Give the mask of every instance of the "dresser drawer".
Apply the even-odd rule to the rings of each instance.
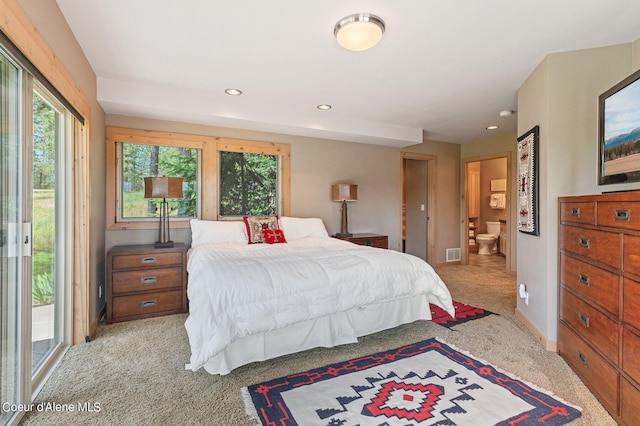
[[[610,319],[602,313],[585,302],[564,289],[561,289],[560,296],[560,318],[569,325],[580,335],[598,349],[614,364],[618,364],[618,324]]]
[[[623,263],[622,267],[624,271],[640,276],[640,237],[628,235],[623,235]]]
[[[602,404],[610,413],[617,414],[618,389],[619,375],[616,370],[603,359],[586,344],[583,340],[561,323],[559,326],[559,334],[558,349],[559,353],[569,365],[581,378]]]
[[[628,324],[631,324],[640,329],[640,283],[634,281],[629,279],[625,278],[623,282],[623,310],[622,308],[623,321]]]
[[[595,225],[595,202],[562,202],[560,205],[560,214],[562,222],[572,222],[586,224]]]
[[[178,290],[166,291],[161,292],[137,294],[124,296],[113,297],[113,320],[115,321],[130,317],[144,318],[146,315],[150,315],[162,312],[180,312],[182,309],[182,291]]]
[[[559,240],[560,249],[591,258],[611,266],[615,268],[619,268],[620,262],[620,245],[621,235],[613,233],[571,226],[562,225],[560,229],[560,235]]]
[[[636,333],[625,328],[623,328],[623,332],[622,367],[625,372],[635,380],[640,383],[640,337]]]
[[[138,254],[116,255],[113,256],[112,267],[114,269],[121,269],[162,266],[181,265],[183,257],[182,253],[178,252],[171,252],[169,253],[150,253]]]
[[[598,226],[607,226],[619,228],[632,229],[636,230],[640,229],[640,202],[624,201],[626,202],[598,202],[597,209],[597,222]]]
[[[566,254],[560,254],[560,280],[563,285],[582,295],[617,316],[619,311],[619,283],[620,279],[618,275],[565,255]]]
[[[113,286],[112,290],[115,295],[122,293],[138,291],[146,291],[169,288],[174,288],[181,289],[182,285],[182,267],[176,267],[172,268],[161,268],[136,270],[123,272],[113,272]]]
[[[379,237],[375,237],[357,238],[352,239],[351,241],[357,244],[361,245],[374,247],[388,249],[388,237],[384,236]]]
[[[638,409],[640,406],[640,391],[626,380],[622,378],[621,383],[621,417],[624,425],[635,426],[640,425],[640,410]]]

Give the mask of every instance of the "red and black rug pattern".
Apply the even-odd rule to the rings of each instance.
[[[495,315],[495,313],[488,311],[484,309],[465,304],[454,300],[453,303],[455,309],[456,317],[452,318],[448,313],[439,307],[431,303],[430,306],[432,317],[432,321],[438,324],[449,328],[465,322],[485,317],[489,315]]]
[[[299,425],[304,426],[414,426],[418,425],[463,426],[493,425],[512,426],[564,425],[581,416],[581,410],[534,386],[509,375],[484,362],[433,337],[421,342],[279,378],[247,387],[242,391],[248,414],[265,426]]]

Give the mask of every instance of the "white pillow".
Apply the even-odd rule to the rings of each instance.
[[[321,218],[306,218],[284,217],[279,217],[279,223],[281,229],[282,229],[287,240],[301,239],[311,237],[329,237],[328,233]]]
[[[192,237],[191,246],[194,247],[200,244],[213,243],[236,242],[247,242],[246,228],[244,222],[240,221],[211,221],[192,219],[190,221]]]

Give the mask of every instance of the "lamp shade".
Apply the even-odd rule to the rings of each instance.
[[[183,178],[177,177],[144,177],[145,187],[145,198],[183,198],[183,187],[182,189]]]
[[[357,185],[353,184],[340,183],[338,184],[332,185],[332,201],[357,201],[358,197],[357,192]]]
[[[366,50],[376,45],[380,40],[385,30],[385,25],[382,19],[374,15],[366,13],[358,13],[346,17],[340,20],[334,27],[334,34],[339,44],[346,49],[353,51],[361,51]]]

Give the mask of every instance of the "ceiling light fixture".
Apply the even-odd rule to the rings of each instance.
[[[499,126],[497,125],[491,125],[486,127],[487,130],[495,130],[499,128]]]
[[[512,110],[504,110],[499,113],[500,118],[501,117],[504,118],[509,117],[514,114],[514,111]]]
[[[331,105],[327,104],[321,104],[316,106],[316,108],[320,110],[329,110],[333,107]]]
[[[238,96],[242,94],[243,93],[241,90],[237,89],[230,88],[225,90],[225,93],[232,96]]]
[[[382,19],[374,15],[366,13],[357,13],[346,17],[337,22],[334,28],[334,34],[339,44],[346,49],[353,51],[361,51],[366,50],[376,45],[380,40],[385,30],[385,24]]]

